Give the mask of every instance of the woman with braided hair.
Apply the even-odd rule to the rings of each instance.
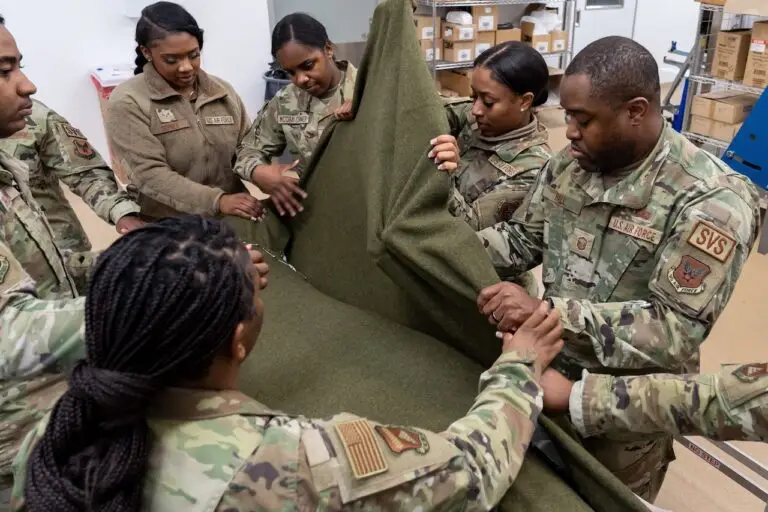
[[[257,268],[231,228],[220,222],[196,217],[168,219],[126,235],[103,253],[97,263],[85,303],[87,358],[76,366],[69,379],[69,387],[48,416],[30,433],[15,463],[13,510],[44,511],[167,511],[322,510],[358,507],[365,510],[431,508],[465,504],[472,510],[488,510],[505,494],[519,469],[540,408],[541,396],[537,378],[561,347],[559,320],[543,306],[514,336],[506,335],[502,357],[481,379],[481,393],[470,413],[440,435],[413,428],[384,426],[346,414],[324,422],[274,412],[237,391],[238,370],[254,346],[261,329],[264,309],[260,294],[267,268]]]

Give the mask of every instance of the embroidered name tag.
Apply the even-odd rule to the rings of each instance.
[[[234,120],[233,116],[217,116],[213,117],[205,117],[205,125],[230,125],[234,124]]]
[[[595,236],[580,229],[576,228],[573,233],[570,246],[572,252],[587,259],[589,258],[594,244]]]
[[[87,139],[80,130],[71,126],[72,125],[64,124],[63,123],[62,128],[64,132],[68,137],[72,138]]]
[[[179,121],[164,123],[159,127],[153,130],[152,134],[162,134],[167,133],[189,127],[189,120],[181,120]]]
[[[512,177],[518,172],[518,168],[511,164],[502,160],[499,156],[494,154],[488,160],[491,165],[506,175]]]
[[[630,221],[622,219],[618,217],[613,217],[609,223],[609,227],[614,230],[633,237],[650,243],[656,245],[660,243],[662,235],[661,231],[639,225]]]
[[[293,125],[302,124],[307,124],[309,121],[309,116],[306,112],[301,114],[293,115],[278,115],[278,123],[281,124]]]
[[[706,253],[722,263],[728,260],[736,245],[736,241],[731,237],[722,231],[708,223],[703,221],[699,221],[688,239],[688,244]]]
[[[675,290],[679,293],[684,294],[697,295],[702,293],[705,289],[704,280],[711,272],[711,267],[689,255],[686,255],[681,258],[680,264],[676,267],[669,270],[667,277]]]
[[[375,438],[374,431],[369,422],[365,420],[356,420],[339,424],[335,427],[345,451],[355,478],[362,479],[383,473],[388,470],[388,466],[380,447]]]

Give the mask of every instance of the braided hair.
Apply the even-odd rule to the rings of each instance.
[[[228,349],[238,324],[256,315],[254,304],[254,280],[250,274],[249,255],[231,228],[216,220],[188,216],[166,220],[129,233],[104,252],[97,261],[85,307],[86,359],[73,368],[68,389],[52,410],[48,426],[30,456],[25,487],[26,509],[32,512],[97,510],[111,512],[133,511],[141,509],[143,483],[150,451],[150,433],[146,418],[148,406],[161,389],[182,382],[204,378],[216,355]]]
[[[142,51],[142,47],[148,48],[153,41],[160,40],[174,33],[188,33],[197,39],[200,50],[203,49],[203,31],[198,25],[194,17],[185,9],[176,3],[165,1],[160,1],[146,7],[142,10],[140,19],[136,26],[135,39],[137,44],[134,75],[140,75],[148,61]]]

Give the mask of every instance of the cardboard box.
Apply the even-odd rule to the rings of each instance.
[[[474,42],[471,41],[467,42],[451,42],[447,41],[444,43],[443,60],[450,62],[471,62],[474,60],[475,50]]]
[[[738,14],[743,14],[755,16],[768,16],[768,3],[764,0],[725,0],[725,11]],[[721,1],[719,0],[707,0],[707,3],[717,1]],[[722,3],[718,3],[718,5],[723,5]]]
[[[521,29],[517,28],[511,29],[496,30],[496,45],[501,44],[506,42],[515,41],[522,41],[522,33]]]
[[[689,130],[694,133],[705,136],[710,136],[713,128],[714,120],[696,116],[692,116]]]
[[[442,96],[449,98],[456,98],[460,97],[460,94],[454,91],[447,89],[442,88],[444,89],[440,89],[439,94]]]
[[[472,95],[472,90],[471,86],[472,78],[472,70],[446,70],[438,72],[438,76],[442,88],[456,92],[459,96],[468,97]]]
[[[736,124],[745,120],[753,109],[758,99],[757,95],[743,94],[715,101],[715,105],[713,119],[718,122],[728,124]]]
[[[542,35],[534,35],[535,24],[528,22],[524,22],[521,24],[522,40],[529,44],[541,53],[550,53],[550,34]]]
[[[445,22],[443,25],[443,37],[446,43],[449,42],[456,42],[473,41],[475,38],[475,29],[474,25],[461,25]]]
[[[442,39],[435,40],[424,40],[420,41],[422,53],[427,61],[438,60],[442,60],[443,48],[444,43]],[[435,45],[433,49],[433,44]]]
[[[725,0],[694,0],[697,2],[711,5],[715,5],[724,6],[725,4]]]
[[[495,31],[498,24],[499,16],[499,11],[497,6],[477,6],[472,8],[472,13],[474,20],[478,32],[491,32]]]
[[[692,101],[691,115],[710,119],[714,118],[715,108],[718,100],[729,98],[736,96],[739,93],[729,92],[715,92],[695,96]]]
[[[414,22],[416,29],[417,39],[422,40],[432,40],[435,36],[436,31],[439,35],[442,31],[442,20],[438,18],[435,26],[433,24],[433,20],[432,16],[414,16]]]
[[[475,42],[475,57],[478,57],[480,54],[496,45],[496,35],[495,31],[493,32],[478,32]]]
[[[744,78],[744,84],[748,86],[764,88],[768,85],[768,21],[757,21],[753,26],[749,51]]]
[[[569,34],[567,31],[559,30],[555,30],[550,32],[550,52],[565,52],[568,48],[568,44]]]
[[[735,124],[713,121],[710,131],[710,137],[726,142],[731,142],[735,137],[744,123],[733,123]]]
[[[722,31],[718,33],[711,73],[718,78],[735,81],[740,80],[744,77],[749,52],[751,32],[748,30],[737,30],[733,31]]]

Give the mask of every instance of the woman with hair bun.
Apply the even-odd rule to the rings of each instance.
[[[548,132],[538,121],[533,109],[547,102],[549,71],[546,62],[536,50],[522,42],[507,42],[486,50],[476,59],[472,78],[473,100],[449,101],[446,107],[452,133],[435,138],[429,157],[434,159],[440,170],[451,174],[454,187],[449,206],[452,215],[464,218],[471,227],[477,231],[509,220],[523,201],[551,154],[548,144]],[[535,277],[529,272],[514,279],[535,297],[539,289]]]
[[[153,221],[186,213],[223,218],[234,227],[242,238],[247,238],[254,221],[262,215],[262,205],[251,195],[233,170],[236,149],[247,133],[250,123],[243,101],[227,82],[204,72],[201,68],[201,52],[203,48],[203,31],[188,11],[173,2],[158,2],[144,8],[136,29],[136,76],[116,89],[109,102],[107,117],[107,132],[117,157],[138,193],[138,200],[144,220]]]
[[[272,55],[291,77],[292,83],[280,91],[264,108],[257,118],[239,151],[235,170],[242,178],[251,181],[269,195],[279,215],[295,216],[303,210],[302,201],[307,195],[298,187],[298,180],[286,172],[293,171],[301,177],[326,128],[336,119],[347,120],[352,117],[351,106],[357,73],[355,67],[345,61],[336,61],[334,47],[322,23],[305,13],[294,13],[285,17],[276,24],[272,36]],[[271,163],[273,159],[282,155],[287,148],[295,160],[290,164]]]
[[[439,137],[433,141],[433,149],[430,155],[439,165],[439,169],[451,173],[455,191],[451,204],[452,214],[463,217],[477,231],[509,219],[523,200],[539,172],[551,155],[547,131],[539,122],[532,109],[547,102],[548,67],[542,56],[532,47],[520,42],[507,42],[486,50],[476,59],[472,78],[473,100],[450,101],[446,107],[452,134]]]

